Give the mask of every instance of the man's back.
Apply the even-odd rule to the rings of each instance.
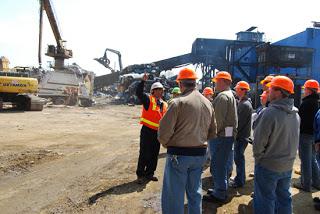
[[[306,134],[313,135],[313,124],[314,118],[319,108],[319,102],[318,104],[319,96],[318,94],[312,94],[308,96],[303,98],[303,100],[299,109],[299,114],[301,118],[301,124],[300,129],[301,127],[301,133]]]
[[[213,101],[213,106],[216,114],[217,128],[217,133],[219,137],[225,137],[225,128],[228,127],[232,127],[233,129],[233,136],[235,137],[237,133],[238,120],[237,111],[236,100],[231,90],[226,90],[221,92],[217,95],[217,96]]]
[[[297,109],[293,105],[293,99],[283,99],[278,101],[271,103],[269,107],[265,109],[260,118],[256,127],[254,135],[254,141],[253,148],[256,164],[260,164],[268,169],[273,171],[282,172],[291,170],[295,159],[299,140],[299,132],[300,120]]]
[[[237,138],[249,138],[251,134],[252,112],[252,106],[251,101],[247,98],[245,99],[240,101],[238,105],[237,111],[238,115],[238,129]]]
[[[168,147],[172,146],[175,147],[204,147],[206,142],[208,138],[215,137],[216,129],[215,125],[214,112],[212,105],[209,101],[196,90],[192,90],[182,94],[180,97],[173,99],[167,113],[161,121],[158,135],[161,143],[165,142],[164,146],[165,145]]]

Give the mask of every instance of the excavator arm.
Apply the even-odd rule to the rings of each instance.
[[[117,71],[110,66],[110,60],[107,55],[107,52],[111,52],[117,55],[118,55],[119,64],[120,72],[121,73],[123,68],[121,56],[121,53],[118,51],[113,49],[107,48],[106,48],[103,56],[99,58],[95,58],[93,59],[97,61],[108,69],[111,70],[112,73],[117,72]]]

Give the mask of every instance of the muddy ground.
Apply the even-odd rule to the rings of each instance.
[[[156,174],[159,178],[159,182],[150,182],[144,185],[135,184],[135,172],[139,146],[139,136],[140,126],[138,122],[141,106],[132,107],[126,106],[107,105],[93,108],[63,107],[56,107],[46,108],[41,112],[26,112],[6,111],[0,114],[0,213],[161,213],[160,198],[164,163],[166,150],[162,148],[160,153],[158,168]],[[203,213],[252,213],[252,200],[250,196],[253,188],[253,179],[248,177],[248,182],[244,188],[230,190],[230,201],[224,205],[203,203]],[[307,193],[292,189],[293,195],[294,213],[314,213],[312,197],[320,196],[319,192]],[[247,162],[246,166],[248,174],[253,171],[252,149],[250,145],[246,152]],[[210,186],[210,177],[209,168],[203,172],[203,189],[207,190]],[[295,182],[299,176],[293,174]],[[296,160],[295,167],[300,163]]]

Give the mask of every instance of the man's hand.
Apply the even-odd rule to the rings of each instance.
[[[320,151],[320,142],[316,142],[318,143],[315,143],[315,151],[318,152]]]
[[[143,81],[147,81],[148,79],[148,74],[145,72],[143,77],[142,78]]]

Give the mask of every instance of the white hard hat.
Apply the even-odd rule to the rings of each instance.
[[[152,90],[161,88],[162,90],[164,88],[162,84],[160,82],[156,82],[152,84],[151,89],[151,93],[152,91]]]

